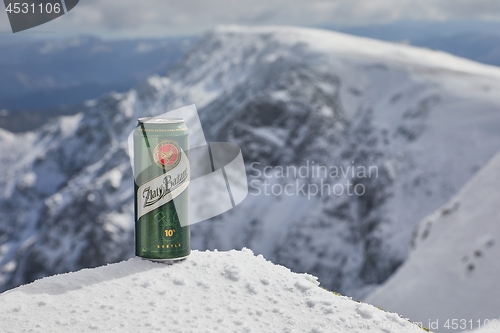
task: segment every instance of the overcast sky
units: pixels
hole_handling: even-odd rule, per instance
[[[250,1],[232,0],[81,0],[79,5],[62,17],[36,28],[27,31],[32,34],[51,32],[57,34],[94,34],[103,37],[127,37],[177,35],[188,35],[202,32],[218,24],[241,24],[246,25],[269,24],[281,24],[306,26],[333,25],[364,25],[372,23],[384,23],[403,20],[427,20],[436,21],[459,20],[485,20],[500,21],[500,0],[494,0],[329,0],[256,0]],[[0,30],[4,33],[10,31],[7,15],[3,10],[0,16]]]

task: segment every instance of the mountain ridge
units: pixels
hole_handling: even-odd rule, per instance
[[[295,37],[302,41],[310,40],[318,49],[325,51],[335,51],[348,54],[358,54],[366,56],[372,56],[383,55],[385,60],[389,57],[393,60],[404,63],[407,61],[412,64],[433,65],[437,64],[437,67],[460,71],[467,71],[471,74],[491,75],[497,78],[500,76],[500,69],[499,67],[478,62],[457,56],[447,52],[428,48],[421,46],[411,45],[346,34],[341,32],[334,31],[315,28],[309,28],[290,26],[261,26],[249,27],[237,25],[219,25],[212,31],[215,33],[238,33],[243,34],[262,33],[268,33],[281,34]],[[333,44],[325,45],[318,42],[325,39],[337,39],[340,45]],[[380,47],[385,53],[370,50],[370,47]],[[360,48],[361,43],[368,44]],[[293,38],[289,38],[294,42]]]

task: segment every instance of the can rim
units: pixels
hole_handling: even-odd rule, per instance
[[[138,118],[138,122],[141,123],[143,123],[152,118],[153,117],[140,117],[142,118]]]
[[[147,117],[142,117],[138,119],[139,124],[140,123],[149,123],[154,124],[152,123],[170,124],[183,123],[185,119],[181,118],[167,118]]]

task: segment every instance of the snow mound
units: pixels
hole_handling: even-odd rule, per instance
[[[336,295],[319,287],[316,277],[306,274],[295,274],[283,266],[275,265],[247,249],[241,251],[217,252],[194,252],[186,261],[173,265],[155,263],[137,258],[111,265],[46,278],[0,294],[0,332],[89,332],[104,331],[151,332],[158,331],[181,332],[382,332],[423,332],[420,328],[395,314],[385,312],[370,305],[356,302],[346,297]]]

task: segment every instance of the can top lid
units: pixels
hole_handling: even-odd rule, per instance
[[[140,123],[151,123],[166,124],[170,124],[183,123],[185,119],[181,118],[163,118],[145,117],[141,117],[143,118],[139,118],[138,121]]]

